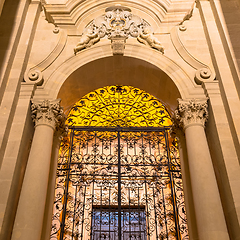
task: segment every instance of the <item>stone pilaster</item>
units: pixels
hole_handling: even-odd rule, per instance
[[[65,126],[64,128],[65,117],[59,103],[60,100],[51,101],[45,100],[42,102],[34,102],[32,105],[32,117],[35,124],[35,130],[32,144],[28,160],[18,207],[13,231],[12,240],[40,240],[43,226],[45,205],[46,201],[50,169],[54,131],[64,132]]]
[[[208,117],[207,104],[207,99],[195,100],[185,100],[179,99],[179,105],[175,112],[174,119],[174,124],[183,129],[185,134],[189,168],[192,191],[198,234],[198,238],[194,239],[205,240],[225,240],[229,239],[228,233],[222,207],[221,201],[217,184],[207,141],[204,128]]]

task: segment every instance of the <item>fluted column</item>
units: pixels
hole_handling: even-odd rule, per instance
[[[32,116],[35,123],[35,130],[24,179],[17,212],[13,231],[12,240],[40,240],[43,223],[46,198],[48,185],[50,165],[54,131],[60,128],[64,128],[64,122],[65,118],[59,103],[59,100],[51,101],[46,100],[42,102],[34,102],[32,105]]]
[[[204,128],[208,117],[207,104],[207,100],[183,100],[179,99],[179,105],[174,116],[175,123],[185,131],[186,142],[189,165],[190,177],[191,181],[193,198],[198,232],[199,240],[227,240],[229,237],[223,212],[222,206],[219,193],[209,149]]]

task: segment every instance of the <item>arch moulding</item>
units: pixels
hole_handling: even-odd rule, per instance
[[[201,86],[195,84],[189,75],[175,62],[171,59],[160,53],[156,50],[147,48],[149,47],[135,45],[131,43],[126,43],[124,52],[124,56],[139,59],[147,62],[155,66],[167,74],[176,86],[180,94],[182,99],[199,98],[204,98],[205,96],[204,92]],[[66,60],[61,64],[53,69],[51,74],[45,81],[43,85],[38,87],[33,98],[41,100],[42,99],[56,99],[58,95],[59,91],[61,87],[65,81],[73,72],[82,67],[82,66],[95,60],[113,56],[110,44],[105,42],[99,44],[87,49],[82,51],[75,56],[74,55]]]

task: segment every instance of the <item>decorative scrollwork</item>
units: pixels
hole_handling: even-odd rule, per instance
[[[171,126],[171,120],[170,116],[163,104],[161,104],[159,100],[147,93],[137,88],[126,86],[110,86],[98,89],[86,95],[71,108],[66,124],[78,126],[94,126],[117,127],[115,126],[124,127],[141,127],[143,126],[148,127]]]
[[[180,25],[179,28],[180,31],[186,31],[187,29],[188,28],[184,25]]]
[[[195,77],[195,82],[200,85],[205,81],[207,80],[209,81],[214,80],[215,76],[211,71],[209,68],[200,68],[202,69],[198,69],[196,72]]]
[[[94,239],[99,239],[100,235],[108,239],[117,238],[118,232],[118,220],[119,191],[118,184],[120,176],[121,186],[121,194],[122,234],[128,239],[130,234],[143,238],[148,235],[150,239],[160,238],[188,240],[188,234],[184,201],[179,154],[176,141],[170,137],[168,132],[164,131],[133,132],[129,131],[121,132],[115,132],[114,138],[109,138],[107,129],[100,131],[82,131],[72,129],[68,136],[72,136],[71,141],[66,141],[61,144],[57,176],[56,195],[52,227],[51,239],[69,239],[73,236],[83,238],[92,235]],[[120,152],[120,165],[121,171],[118,170],[119,162],[118,157]],[[120,146],[118,140],[116,136],[120,136]],[[106,148],[106,142],[110,147]],[[134,141],[130,142],[132,136]]]
[[[178,239],[185,240],[189,239],[188,234],[182,183],[180,161],[177,141],[170,136],[169,129],[172,123],[169,114],[166,109],[156,98],[136,88],[125,86],[109,86],[90,93],[73,106],[66,121],[70,124],[70,131],[61,144],[58,162],[55,199],[52,225],[51,240],[90,239],[119,239],[119,235],[125,239],[169,239],[174,240]]]
[[[124,47],[126,39],[130,37],[137,38],[139,42],[147,45],[158,50],[163,53],[164,51],[163,47],[157,38],[153,36],[151,27],[146,21],[137,16],[132,14],[130,9],[119,5],[113,7],[107,8],[105,14],[95,19],[87,25],[82,35],[78,44],[74,49],[75,55],[77,52],[90,47],[99,41],[100,39],[105,37],[111,40],[114,54],[123,54]]]
[[[25,82],[30,83],[36,84],[38,85],[42,85],[43,81],[43,75],[41,71],[37,69],[32,69],[28,71],[27,71],[24,76],[24,78]]]
[[[53,32],[53,33],[58,34],[59,32],[59,27],[54,27]]]

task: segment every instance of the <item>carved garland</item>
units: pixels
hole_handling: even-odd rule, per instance
[[[132,14],[130,9],[119,5],[105,9],[106,13],[90,22],[86,27],[82,35],[78,44],[74,49],[75,54],[80,51],[86,48],[90,47],[96,43],[102,38],[106,37],[111,40],[113,52],[113,54],[123,54],[124,49],[126,40],[130,37],[135,38],[141,43],[149,46],[163,53],[164,53],[164,49],[158,39],[153,35],[151,27],[146,21],[137,16]]]

